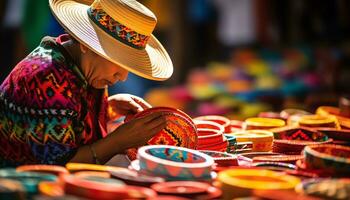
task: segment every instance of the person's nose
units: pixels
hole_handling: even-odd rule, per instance
[[[128,77],[128,72],[129,74],[128,70],[123,69],[119,74],[120,75],[119,80],[124,82],[125,81],[126,81]]]
[[[122,72],[118,72],[114,74],[114,82],[122,81],[123,82],[127,80],[128,75],[128,71],[126,70]]]

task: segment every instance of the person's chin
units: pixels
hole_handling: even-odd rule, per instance
[[[105,88],[109,86],[103,82],[105,81],[93,81],[91,84],[92,87],[96,89],[104,89]]]

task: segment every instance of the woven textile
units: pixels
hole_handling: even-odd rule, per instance
[[[0,86],[0,166],[15,166],[23,164],[31,164],[35,163],[64,165],[67,162],[75,155],[77,148],[85,144],[89,144],[98,139],[106,135],[106,123],[107,91],[95,89],[88,85],[82,74],[69,55],[60,44],[63,40],[67,39],[67,35],[63,35],[55,39],[48,37],[44,38],[38,47],[16,66],[6,79]]]

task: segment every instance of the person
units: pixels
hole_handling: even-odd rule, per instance
[[[105,163],[116,154],[123,153],[126,149],[143,145],[155,134],[166,126],[166,118],[158,113],[132,120],[107,133],[107,122],[115,120],[119,117],[139,112],[151,106],[142,99],[136,96],[125,94],[117,94],[108,97],[107,87],[127,79],[128,73],[131,72],[147,79],[162,81],[167,79],[173,74],[173,67],[170,57],[162,45],[152,34],[157,20],[153,13],[141,4],[134,0],[96,0],[92,2],[88,0],[48,0],[52,13],[68,34],[62,35],[56,38],[44,37],[39,46],[20,62],[16,66],[0,86],[0,166],[16,166],[26,164],[51,164],[64,165],[68,162],[97,163],[101,164]]]

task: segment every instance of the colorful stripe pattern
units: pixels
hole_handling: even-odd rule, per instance
[[[134,48],[139,49],[144,49],[146,46],[147,42],[150,37],[139,33],[120,23],[107,14],[98,4],[93,4],[88,10],[88,15],[93,22],[102,29],[114,38],[123,43]]]
[[[63,165],[74,155],[78,147],[82,145],[91,143],[104,135],[106,126],[106,118],[107,94],[104,94],[104,90],[98,90],[87,86],[86,81],[81,74],[79,70],[60,44],[53,39],[48,37],[43,39],[39,47],[37,48],[16,66],[0,87],[0,166],[16,166],[26,164],[54,164]]]

